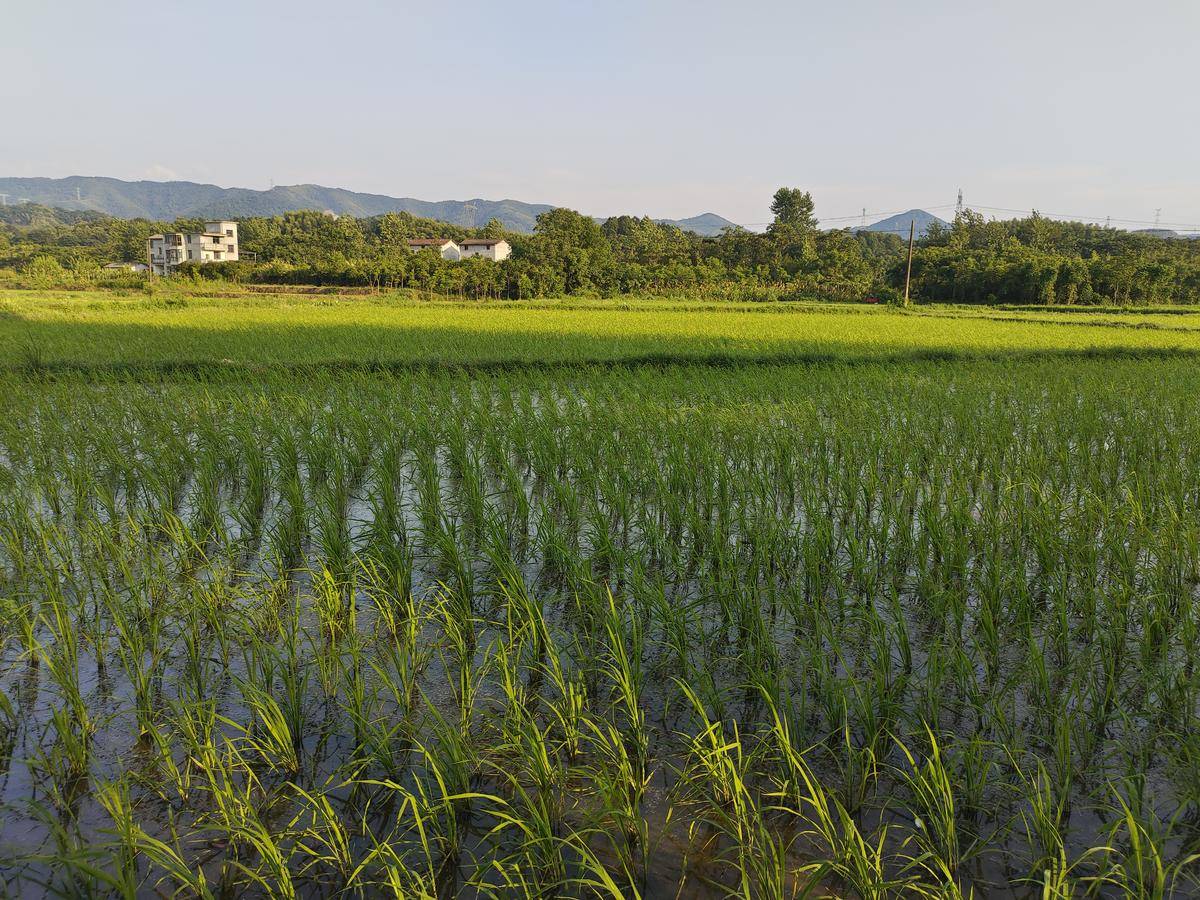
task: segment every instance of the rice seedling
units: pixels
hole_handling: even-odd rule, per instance
[[[1200,801],[1196,586],[1200,579],[1200,418],[1191,399],[1200,383],[1189,359],[1170,359],[1163,334],[1099,325],[838,314],[637,310],[631,319],[506,308],[480,333],[469,310],[439,310],[458,343],[394,341],[382,367],[297,366],[342,358],[344,337],[311,309],[312,348],[285,342],[263,351],[278,368],[168,370],[171,333],[133,369],[111,370],[112,346],[85,357],[67,331],[50,339],[50,311],[23,310],[49,332],[40,371],[0,371],[0,876],[17,892],[125,895],[418,896],[1190,896],[1200,875]],[[204,337],[205,353],[242,347],[237,331]],[[747,342],[699,365],[715,335]],[[580,336],[600,320],[648,330]],[[371,305],[339,314],[386,331]],[[426,363],[433,359],[495,363],[465,371]],[[397,318],[415,328],[432,313],[405,307]],[[768,320],[786,329],[774,344],[761,328]],[[822,362],[785,357],[815,346]],[[942,346],[958,359],[921,356]],[[1093,346],[1113,357],[1077,358]]]

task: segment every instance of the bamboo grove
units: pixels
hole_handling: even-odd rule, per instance
[[[1200,562],[1200,378],[1190,360],[947,362],[551,369],[480,374],[357,373],[115,380],[4,375],[0,399],[0,873],[8,891],[78,896],[741,896],[1183,896],[1196,890],[1200,811],[1196,587]]]

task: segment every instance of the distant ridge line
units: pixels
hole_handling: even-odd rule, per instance
[[[0,178],[0,193],[7,194],[10,202],[25,201],[72,211],[93,211],[120,218],[144,218],[157,221],[172,221],[179,218],[206,218],[270,216],[307,209],[361,218],[403,212],[468,228],[481,227],[493,218],[499,220],[507,230],[530,234],[539,215],[556,207],[550,204],[526,202],[512,199],[492,200],[481,199],[432,201],[359,192],[313,184],[276,185],[266,190],[235,188],[185,181],[128,181],[102,176],[70,176],[63,178]],[[712,212],[685,219],[655,219],[708,237],[735,223]]]

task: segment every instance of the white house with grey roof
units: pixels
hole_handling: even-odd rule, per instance
[[[460,260],[462,255],[459,245],[452,240],[444,238],[411,238],[406,240],[406,247],[413,252],[419,252],[425,250],[434,250],[444,259],[454,261]]]
[[[479,257],[495,261],[499,261],[508,258],[511,253],[511,247],[507,241],[501,238],[468,238],[456,242],[446,238],[409,238],[404,243],[410,251],[434,250],[446,260],[457,261],[473,257]]]
[[[501,238],[469,238],[460,242],[462,258],[475,257],[482,257],[495,261],[499,261],[508,258],[511,253],[511,247],[507,241]]]

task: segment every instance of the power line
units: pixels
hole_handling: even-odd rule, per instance
[[[917,208],[906,209],[887,212],[886,211],[866,212],[866,216],[879,216],[885,218],[891,216],[900,215],[912,211]],[[855,214],[850,216],[841,216],[821,217],[819,221],[823,222],[842,221],[847,221],[861,218]],[[926,205],[919,208],[925,211],[947,209],[952,208],[955,204],[939,204],[937,205]]]
[[[1106,216],[1074,214],[1050,213],[1037,211],[1039,215],[1051,218],[1056,218],[1086,222],[1098,222],[1102,220],[1113,222],[1128,224],[1158,226],[1180,228],[1187,230],[1200,230],[1200,224],[1179,222],[1161,222],[1161,220],[1140,220]],[[1026,214],[1032,214],[1035,210],[1010,208],[978,204],[972,204],[971,208],[999,212],[1006,212]]]
[[[823,224],[831,222],[853,221],[868,217],[876,217],[885,218],[909,212],[916,208],[911,208],[902,210],[886,211],[867,211],[865,208],[861,214],[840,216],[819,217],[819,222]],[[748,229],[771,226],[774,222],[761,222],[757,223],[736,223],[740,227]],[[924,205],[919,208],[926,211],[947,209],[952,208],[955,204],[939,204],[937,205]]]
[[[1122,225],[1138,225],[1169,228],[1200,232],[1200,224],[1193,222],[1161,222],[1161,209],[1156,210],[1155,220],[1143,220],[1115,217],[1108,215],[1094,215],[1051,213],[1029,208],[1014,208],[972,203],[968,205],[964,203],[961,209],[967,209],[999,213],[1011,213],[1028,216],[1034,213],[1048,218],[1097,223],[1104,222],[1106,227],[1110,227],[1113,222]],[[823,217],[819,219],[821,224],[859,220],[864,216],[884,218],[902,214],[911,210],[900,210],[891,212],[867,212],[861,215],[850,215]],[[958,204],[945,204],[923,205],[916,207],[927,212],[953,208],[958,212]],[[765,222],[741,226],[749,228],[767,226],[773,223]]]

